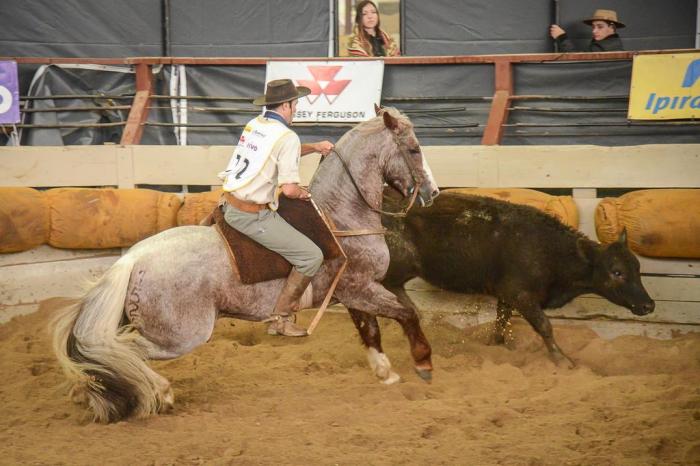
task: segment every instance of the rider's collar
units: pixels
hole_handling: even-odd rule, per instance
[[[269,110],[268,110],[264,113],[263,118],[273,119],[278,121],[282,123],[286,126],[289,127],[289,126],[286,120],[279,114],[273,111]]]

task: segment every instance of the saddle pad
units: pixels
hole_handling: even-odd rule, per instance
[[[220,206],[214,208],[213,217],[215,227],[228,245],[233,257],[232,266],[239,271],[240,280],[244,283],[249,284],[287,277],[291,271],[292,267],[290,263],[279,254],[266,248],[228,225]],[[314,242],[322,250],[325,260],[332,259],[343,256],[343,252],[330,230],[314,207],[311,202],[287,198],[280,195],[278,213],[291,225]]]

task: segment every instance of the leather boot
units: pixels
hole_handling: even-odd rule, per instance
[[[271,317],[272,322],[268,328],[268,334],[273,335],[281,335],[293,337],[308,336],[306,329],[295,324],[295,313],[298,309],[300,299],[312,279],[293,268],[279,296]]]

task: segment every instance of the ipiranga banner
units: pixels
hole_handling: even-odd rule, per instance
[[[663,120],[700,118],[700,53],[678,53],[672,54],[638,55],[634,57],[628,113],[628,118],[632,120]]]

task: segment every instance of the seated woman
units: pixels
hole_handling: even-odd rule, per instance
[[[625,26],[622,22],[618,21],[616,12],[612,10],[597,9],[594,13],[592,17],[582,22],[592,27],[592,39],[586,51],[591,52],[621,51],[624,50],[621,39],[616,32]],[[550,26],[550,35],[555,40],[559,47],[559,52],[576,52],[575,46],[568,38],[565,31],[558,25],[554,24]]]
[[[355,25],[353,29],[353,33],[349,41],[348,52],[350,56],[365,57],[369,57],[396,56],[400,55],[399,50],[394,40],[380,28],[380,16],[376,5],[371,0],[363,0],[357,4],[356,10]]]

